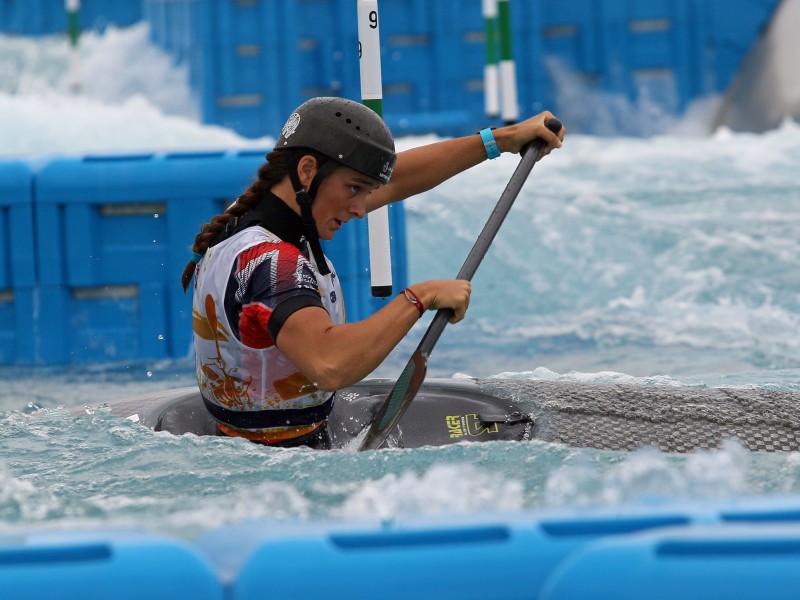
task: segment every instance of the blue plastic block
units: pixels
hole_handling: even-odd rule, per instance
[[[3,598],[9,600],[43,600],[58,599],[102,600],[113,598],[117,600],[173,600],[177,598],[190,598],[194,600],[223,600],[222,585],[216,575],[194,550],[178,541],[136,532],[110,531],[85,532],[31,533],[19,535],[0,536],[0,588]]]
[[[614,599],[618,600],[647,598],[651,600],[690,598],[709,600],[764,598],[775,600],[797,598],[800,581],[800,526],[726,525],[675,529],[601,540],[588,546],[569,557],[554,571],[544,589],[541,598],[548,600]]]
[[[49,310],[40,314],[37,360],[47,363],[85,362],[145,357],[186,357],[191,341],[191,294],[184,294],[179,278],[190,257],[190,247],[199,228],[240,194],[254,178],[266,151],[253,151],[91,156],[54,159],[37,173],[35,199],[39,284]]]
[[[11,161],[0,163],[0,363],[22,363],[32,361],[34,352],[34,335],[36,265],[34,250],[32,195],[32,175],[28,166],[24,162]]]

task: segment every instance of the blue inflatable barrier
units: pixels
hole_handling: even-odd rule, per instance
[[[790,499],[713,502],[666,502],[661,505],[452,517],[409,518],[383,522],[350,522],[298,523],[251,521],[207,533],[194,543],[229,584],[229,598],[240,600],[264,598],[268,591],[276,597],[350,599],[371,598],[499,599],[560,598],[702,598],[706,600],[746,597],[757,589],[760,597],[791,598],[800,580],[800,538],[781,530],[800,532],[800,505],[795,497]],[[699,582],[706,568],[711,582],[720,581],[729,572],[747,569],[748,559],[760,563],[740,579],[742,588]],[[651,584],[652,562],[658,560],[658,569],[673,569],[673,580],[687,575],[689,583],[663,581],[664,593]],[[605,549],[632,548],[639,559],[630,560],[614,553],[597,568],[593,559]],[[651,558],[659,540],[674,540],[661,557]]]
[[[661,505],[515,513],[511,514],[404,518],[385,521],[320,521],[252,520],[226,525],[187,542],[148,533],[107,529],[84,532],[25,532],[0,535],[0,591],[9,600],[56,598],[177,598],[243,600],[271,598],[354,600],[370,598],[457,600],[543,600],[696,598],[706,600],[750,598],[795,599],[800,581],[800,498],[711,502],[665,502]]]
[[[376,522],[277,523],[262,521],[247,522],[206,534],[195,543],[230,584],[230,597],[234,600],[251,600],[264,597],[267,590],[276,597],[355,599],[379,598],[400,600],[410,597],[466,600],[535,598],[553,570],[568,555],[595,540],[690,523],[691,514],[667,509],[622,515],[603,514],[588,518],[578,517],[573,513],[545,517],[526,515],[424,519],[409,519],[384,523]]]
[[[33,231],[32,186],[32,175],[28,165],[22,162],[11,161],[0,163],[0,307],[0,363],[31,362],[34,357],[34,333],[36,266]]]
[[[797,598],[800,587],[800,530],[799,526],[728,525],[664,530],[621,538],[606,539],[590,545],[566,559],[552,575],[541,596],[542,600],[640,600],[666,600],[693,598],[707,600],[729,600],[759,598],[777,600]]]
[[[527,550],[535,542],[502,521],[478,523],[409,525],[388,524],[336,523],[278,526],[265,522],[245,523],[207,536],[198,542],[201,548],[229,562],[221,568],[232,580],[229,593],[231,600],[253,600],[267,597],[292,598],[297,600],[325,598],[353,600],[379,598],[386,600],[422,598],[473,600],[528,597],[526,580],[517,576],[523,570]]]
[[[54,599],[97,600],[174,600],[178,598],[197,600],[223,600],[223,587],[217,576],[193,549],[178,541],[138,532],[99,530],[92,532],[37,532],[0,536],[0,597],[9,600],[50,600]]]

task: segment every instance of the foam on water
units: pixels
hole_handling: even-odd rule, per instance
[[[472,306],[465,322],[448,328],[430,359],[429,376],[485,376],[667,386],[731,386],[800,391],[800,295],[798,227],[800,223],[800,128],[790,121],[763,135],[704,131],[713,98],[682,121],[660,120],[651,138],[569,136],[564,148],[538,164],[475,279]],[[757,454],[731,443],[720,451],[671,456],[648,449],[627,453],[568,448],[543,442],[485,444],[365,453],[263,448],[240,440],[159,434],[96,410],[78,420],[59,409],[193,383],[193,366],[189,360],[52,368],[0,367],[0,530],[37,525],[74,527],[97,524],[148,527],[185,536],[248,517],[345,518],[466,512],[647,501],[668,497],[709,498],[800,491],[800,459],[796,453]],[[199,124],[186,73],[148,43],[145,26],[82,37],[83,94],[74,96],[68,89],[66,39],[57,37],[35,40],[0,37],[0,153],[9,156],[184,148],[230,148],[269,145],[269,139],[247,140],[226,129]],[[505,155],[407,203],[411,280],[452,277],[457,271],[519,160]],[[396,377],[428,324],[423,319],[375,375]],[[399,139],[401,149],[435,138]],[[647,124],[648,107],[641,106],[634,121]],[[609,113],[621,110],[611,99]]]
[[[66,37],[54,36],[37,39],[0,36],[0,155],[13,156],[57,153],[66,154],[151,150],[263,147],[269,144],[271,137],[261,140],[249,140],[221,127],[199,125],[199,106],[189,87],[187,69],[174,65],[170,57],[148,43],[149,28],[142,24],[124,29],[110,27],[101,35],[89,31],[81,37],[80,52],[81,93],[75,94],[70,91],[69,61]]]

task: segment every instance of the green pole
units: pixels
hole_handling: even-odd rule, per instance
[[[497,0],[483,0],[482,11],[484,21],[486,58],[484,70],[484,94],[485,112],[488,117],[494,119],[500,115],[500,99],[497,46],[498,42],[497,21]]]
[[[361,91],[362,103],[383,117],[379,20],[377,0],[358,0],[357,8]],[[392,273],[388,205],[368,214],[368,225],[370,260],[371,290],[373,297],[387,297],[392,295]]]
[[[81,86],[79,55],[79,50],[80,26],[79,22],[80,0],[65,0],[65,8],[67,13],[68,25],[68,32],[70,44],[69,65],[69,85],[72,92],[77,94],[80,90]]]
[[[515,123],[519,118],[519,110],[517,94],[516,69],[513,57],[512,42],[511,19],[510,0],[498,0],[498,17],[500,48],[500,63],[499,68],[502,102],[502,117],[505,123]]]

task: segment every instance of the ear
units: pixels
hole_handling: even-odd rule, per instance
[[[318,169],[317,161],[312,155],[305,155],[300,158],[297,165],[298,177],[301,185],[306,189],[308,189]]]

